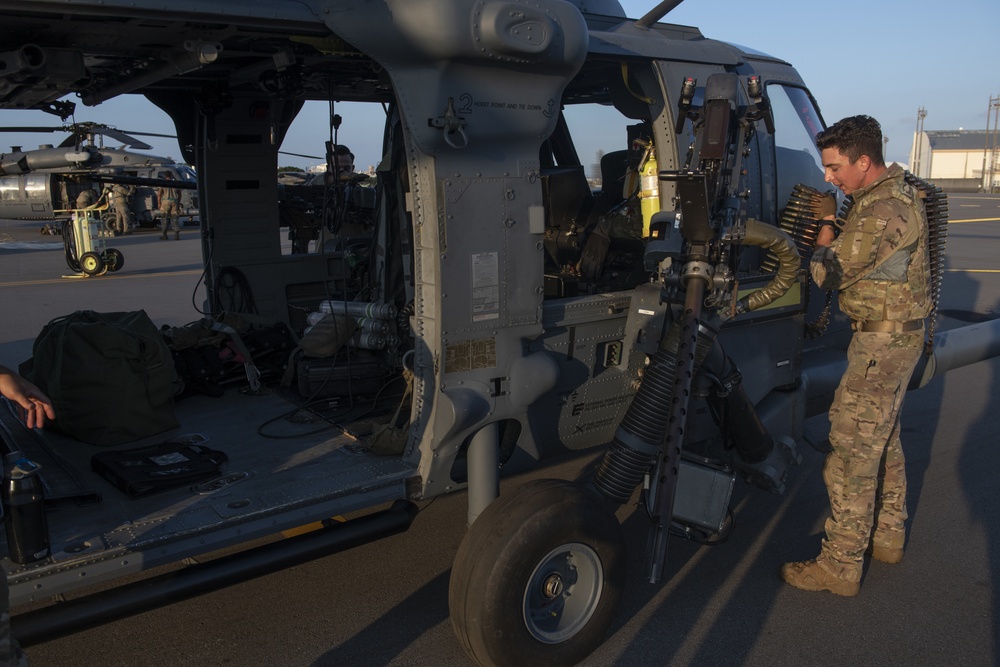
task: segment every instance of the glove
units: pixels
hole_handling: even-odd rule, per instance
[[[837,200],[833,190],[813,195],[811,204],[816,219],[821,220],[827,217],[836,217],[837,205]]]

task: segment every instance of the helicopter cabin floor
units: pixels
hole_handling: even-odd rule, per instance
[[[29,431],[21,425],[7,400],[0,399],[0,439],[6,450],[19,449],[41,464],[46,475],[47,517],[52,556],[27,566],[3,560],[9,576],[12,606],[42,599],[77,588],[83,575],[94,584],[220,549],[405,497],[405,483],[415,470],[398,456],[378,456],[370,452],[356,434],[372,430],[371,422],[357,421],[341,430],[315,411],[300,408],[273,389],[252,396],[230,387],[219,397],[197,395],[181,399],[175,407],[180,428],[151,438],[112,447],[91,446],[47,429]],[[133,449],[188,438],[193,433],[204,438],[202,445],[227,455],[220,475],[202,484],[190,484],[134,499],[91,469],[91,457],[102,452]]]

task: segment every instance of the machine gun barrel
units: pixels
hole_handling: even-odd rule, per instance
[[[676,356],[671,399],[669,406],[669,425],[661,446],[660,459],[655,469],[656,474],[650,485],[656,488],[656,509],[650,529],[647,550],[646,574],[651,584],[661,581],[666,553],[666,547],[673,510],[681,453],[687,421],[688,405],[695,371],[696,353],[699,335],[699,324],[706,285],[702,280],[696,279],[688,281],[683,318],[680,323],[681,333]]]

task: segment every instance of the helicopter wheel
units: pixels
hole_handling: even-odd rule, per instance
[[[96,252],[88,252],[80,257],[79,264],[83,273],[89,276],[99,275],[104,272],[107,268],[103,259]]]
[[[111,236],[117,236],[121,234],[117,224],[117,217],[112,211],[107,211],[102,216],[102,221],[105,229],[109,232]]]
[[[601,644],[612,622],[624,588],[627,570],[624,540],[617,518],[596,494],[578,484],[557,480],[535,480],[491,503],[472,526],[460,545],[452,571],[449,589],[450,616],[455,633],[468,654],[480,665],[567,666],[577,664]]]
[[[124,258],[122,253],[118,250],[114,248],[107,248],[103,255],[103,260],[108,271],[112,272],[116,272],[122,268],[124,263]]]

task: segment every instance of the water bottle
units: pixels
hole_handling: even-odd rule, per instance
[[[39,474],[41,466],[30,460],[20,452],[13,452],[4,458],[4,473],[1,497],[3,505],[9,556],[13,562],[24,564],[44,559],[50,555],[50,546],[45,507],[43,486]]]

